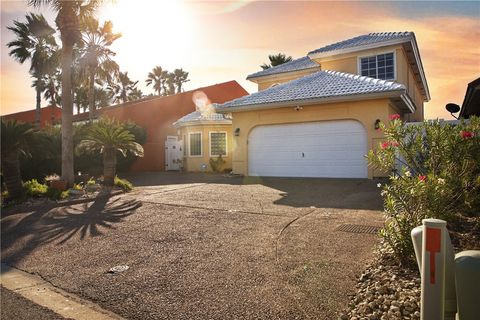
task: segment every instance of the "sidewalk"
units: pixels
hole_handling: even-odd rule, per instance
[[[23,317],[33,319],[27,315],[31,313],[36,315],[35,319],[63,319],[65,318],[77,320],[121,320],[121,317],[75,295],[66,292],[52,285],[39,277],[11,267],[1,264],[1,271],[0,282],[2,287],[2,313],[9,312],[17,318]],[[30,301],[29,305],[24,305],[25,302],[22,297]],[[40,314],[36,312],[46,315],[39,318]],[[18,309],[20,304],[22,309]],[[4,311],[4,307],[8,308]]]

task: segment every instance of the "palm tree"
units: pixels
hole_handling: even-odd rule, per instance
[[[147,80],[145,81],[147,86],[152,85],[153,85],[154,92],[158,92],[158,95],[161,95],[162,85],[163,69],[159,66],[155,66],[152,71],[148,73]]]
[[[55,0],[28,0],[28,4],[35,7],[39,7],[43,4],[52,8],[57,14],[55,22],[60,32],[60,36],[62,44],[62,60],[61,64],[62,74],[62,178],[66,181],[68,186],[73,185],[74,181],[73,150],[73,126],[72,122],[73,110],[71,72],[73,47],[81,38],[79,22],[81,16],[86,16],[90,15],[95,11],[101,0],[75,0],[71,1]]]
[[[128,76],[128,72],[118,72],[117,83],[113,83],[109,85],[108,89],[113,95],[114,102],[127,102],[133,100],[128,98],[133,90],[135,90],[138,81],[132,81]]]
[[[1,125],[1,168],[5,181],[6,186],[10,197],[15,198],[21,197],[23,193],[23,189],[20,171],[19,156],[22,153],[28,156],[35,143],[35,139],[36,131],[32,125],[25,123],[18,122],[15,120],[8,120],[4,121],[2,118]]]
[[[7,43],[7,46],[12,49],[9,54],[16,60],[23,64],[27,60],[31,60],[30,71],[31,75],[35,79],[32,85],[35,89],[36,93],[36,127],[40,126],[41,94],[43,90],[43,83],[41,79],[45,74],[51,71],[57,65],[52,65],[53,60],[50,59],[56,49],[56,43],[54,35],[55,31],[48,23],[43,15],[39,14],[30,13],[26,15],[26,22],[13,21],[14,26],[6,27],[16,35],[16,40]]]
[[[267,64],[265,63],[260,67],[264,70],[289,62],[292,60],[292,57],[290,56],[287,57],[286,55],[282,53],[277,53],[279,54],[270,55],[268,56],[270,63],[271,64]]]
[[[91,122],[94,117],[96,107],[95,98],[95,82],[97,77],[101,80],[112,82],[112,76],[117,74],[119,69],[118,64],[111,58],[117,54],[109,48],[115,40],[121,37],[121,33],[112,33],[113,25],[110,20],[105,22],[100,27],[98,20],[92,17],[88,17],[82,20],[82,35],[81,50],[83,54],[80,60],[82,65],[85,65],[88,73],[89,97],[89,117]]]
[[[175,84],[176,88],[176,93],[178,93],[182,92],[182,88],[183,84],[191,80],[188,79],[188,77],[189,73],[184,71],[182,70],[184,69],[175,69],[172,74],[173,74],[173,83]]]
[[[137,100],[142,98],[143,96],[143,92],[139,89],[136,87],[134,87],[132,91],[129,93],[128,100],[131,101]]]
[[[77,147],[79,151],[94,152],[99,152],[103,154],[104,170],[104,183],[107,185],[113,185],[116,174],[116,165],[117,161],[116,154],[118,150],[125,158],[128,151],[136,156],[143,157],[144,151],[142,146],[135,141],[135,137],[130,131],[125,128],[123,124],[119,123],[114,120],[106,118],[94,123],[89,130],[85,139],[81,141]]]
[[[166,94],[167,95],[171,95],[175,94],[175,75],[172,73],[168,72],[166,82],[166,87],[168,88]]]

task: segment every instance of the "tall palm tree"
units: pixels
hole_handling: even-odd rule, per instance
[[[134,87],[132,91],[129,93],[128,100],[131,101],[137,100],[142,98],[143,96],[143,92],[139,89],[136,87]]]
[[[26,15],[26,22],[21,22],[16,20],[13,22],[14,26],[6,27],[16,35],[16,40],[7,43],[7,46],[12,49],[9,54],[16,60],[23,64],[27,60],[31,60],[30,73],[35,80],[31,86],[35,88],[36,94],[36,127],[40,126],[41,94],[43,90],[43,83],[41,80],[43,76],[57,66],[51,64],[53,61],[51,57],[56,49],[56,43],[54,35],[55,31],[48,23],[43,15],[39,14],[30,13]]]
[[[16,120],[8,120],[4,121],[2,118],[1,125],[1,168],[5,181],[6,186],[10,197],[17,198],[23,194],[23,189],[20,171],[19,156],[21,153],[28,155],[35,144],[36,129],[31,125],[26,123],[17,122]]]
[[[270,62],[270,64],[267,64],[265,63],[260,67],[264,70],[289,62],[292,60],[292,57],[290,56],[287,57],[286,55],[282,53],[278,53],[278,54],[269,55],[268,57]]]
[[[107,21],[100,25],[98,20],[92,17],[88,17],[82,20],[82,35],[81,50],[83,54],[80,60],[83,66],[85,64],[88,73],[90,122],[94,117],[96,107],[95,98],[95,84],[98,79],[109,82],[111,82],[113,77],[118,73],[119,67],[117,63],[111,59],[117,54],[109,48],[115,40],[121,37],[121,33],[113,33],[113,25],[111,21]]]
[[[175,75],[172,73],[168,72],[166,82],[166,87],[168,88],[166,94],[167,95],[171,95],[175,94]]]
[[[113,95],[114,102],[127,102],[132,100],[129,97],[132,91],[135,90],[138,81],[132,81],[129,77],[127,72],[118,72],[117,82],[109,85],[108,89]]]
[[[116,172],[116,165],[117,161],[116,156],[118,150],[125,158],[128,152],[143,158],[144,152],[143,147],[135,141],[135,136],[122,124],[108,118],[106,119],[102,119],[92,125],[85,139],[81,141],[77,147],[79,151],[94,152],[100,152],[103,154],[104,170],[104,183],[108,185],[113,185]]]
[[[70,1],[56,0],[28,0],[28,4],[35,7],[46,5],[53,9],[57,14],[55,22],[60,32],[60,36],[62,44],[62,60],[61,64],[62,74],[62,178],[67,181],[68,186],[73,185],[74,181],[73,150],[73,125],[72,123],[73,109],[71,73],[73,46],[81,39],[79,20],[80,22],[80,16],[87,16],[92,14],[98,6],[101,0],[74,0]]]
[[[173,74],[173,83],[175,84],[176,88],[176,93],[178,93],[182,92],[182,88],[183,84],[191,80],[188,79],[189,73],[180,68],[181,69],[175,69],[172,74]]]
[[[152,69],[152,71],[148,73],[147,80],[145,81],[147,86],[152,85],[153,85],[154,92],[158,93],[158,95],[161,95],[162,88],[162,84],[163,70],[161,66],[157,66]]]

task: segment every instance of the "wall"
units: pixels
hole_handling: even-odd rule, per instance
[[[233,148],[232,125],[199,125],[197,126],[188,126],[180,128],[179,131],[180,139],[183,140],[184,152],[184,170],[188,172],[200,172],[202,164],[208,165],[207,171],[211,171],[209,163],[210,158],[217,158],[210,156],[209,132],[222,131],[227,131],[227,155],[221,157],[226,161],[222,169],[232,168],[232,154]],[[195,156],[193,157],[189,156],[188,133],[192,133],[194,132],[202,132],[202,156]]]
[[[61,114],[62,112],[60,108],[56,106],[49,106],[40,109],[40,126],[44,127],[52,124],[52,119],[54,124],[61,123]],[[28,123],[35,124],[36,114],[36,109],[10,114],[2,116],[2,119],[14,119],[18,121]]]
[[[133,171],[165,171],[165,141],[167,136],[172,135],[178,135],[172,124],[183,116],[192,112],[196,109],[192,99],[193,92],[200,90],[206,94],[211,102],[222,103],[249,94],[235,81],[228,82],[170,96],[157,98],[137,103],[132,103],[122,106],[107,108],[102,110],[102,115],[114,118],[120,121],[132,121],[147,130],[147,141],[144,146],[144,157],[137,159],[130,169]]]
[[[406,118],[407,121],[422,121],[424,113],[424,102],[414,78],[412,69],[409,64],[402,45],[397,45],[395,46],[390,46],[341,55],[318,59],[316,61],[321,64],[322,70],[330,70],[355,74],[360,74],[360,71],[358,67],[358,57],[367,56],[371,56],[383,53],[395,51],[396,60],[396,79],[393,80],[406,86],[408,95],[411,97],[417,108],[415,113]]]
[[[390,105],[388,99],[378,99],[374,100],[360,101],[308,106],[304,106],[302,111],[295,111],[293,107],[271,109],[240,112],[233,113],[233,123],[232,128],[240,128],[240,136],[233,137],[233,169],[234,173],[248,175],[248,138],[249,134],[254,127],[261,125],[294,123],[343,119],[352,119],[360,121],[366,129],[369,150],[382,141],[383,137],[382,132],[374,129],[374,124],[376,119],[380,119],[383,123],[388,123],[390,115],[398,112],[395,108]],[[384,174],[375,172],[369,168],[368,177],[383,176]]]

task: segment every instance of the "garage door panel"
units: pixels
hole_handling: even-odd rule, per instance
[[[295,124],[264,126],[255,128],[249,136],[249,174],[263,176],[308,177],[340,177],[363,178],[367,177],[366,162],[364,158],[367,148],[366,131],[360,123],[350,120],[341,121],[330,121]]]

